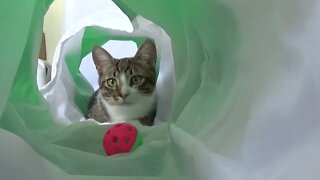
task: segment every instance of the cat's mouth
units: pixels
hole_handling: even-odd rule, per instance
[[[118,105],[131,105],[134,103],[127,101],[129,100],[125,99],[119,98],[121,99],[115,98],[114,101],[115,104]]]
[[[128,106],[133,104],[134,103],[126,102],[115,102],[115,105],[122,106]]]

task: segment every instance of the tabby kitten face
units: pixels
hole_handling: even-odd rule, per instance
[[[107,51],[102,48],[97,46],[93,49],[92,53],[93,59],[97,69],[99,76],[99,90],[101,94],[108,104],[113,105],[129,105],[133,104],[138,101],[149,96],[154,92],[156,84],[156,74],[155,70],[156,56],[156,48],[154,43],[150,40],[146,40],[141,46],[138,50],[135,56],[130,58],[114,59]]]

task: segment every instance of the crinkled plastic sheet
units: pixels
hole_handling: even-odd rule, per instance
[[[163,123],[153,128],[138,127],[143,133],[145,144],[134,153],[112,157],[102,156],[101,139],[106,127],[90,121],[76,122],[68,125],[58,122],[51,108],[38,91],[35,78],[37,53],[40,45],[42,18],[50,1],[30,0],[26,3],[14,0],[1,2],[1,60],[0,142],[0,174],[7,179],[215,179],[223,180],[230,179],[319,179],[320,175],[318,168],[320,160],[318,154],[320,150],[319,133],[320,102],[319,89],[319,53],[318,48],[320,24],[318,20],[320,16],[320,3],[314,0],[298,1],[281,0],[277,1],[252,0],[244,1],[229,0],[225,1],[149,1],[145,0],[137,1],[122,0],[116,2],[132,21],[138,14],[163,28],[170,37],[173,51],[176,87],[174,94],[171,123]]]

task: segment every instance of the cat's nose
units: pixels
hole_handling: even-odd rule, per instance
[[[121,98],[122,97],[124,99],[126,99],[129,95],[129,93],[121,93],[119,94]]]

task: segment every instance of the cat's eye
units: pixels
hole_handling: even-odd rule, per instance
[[[131,79],[131,85],[138,85],[142,82],[143,78],[142,76],[138,75],[134,75]]]
[[[114,87],[118,84],[117,83],[116,79],[112,78],[109,78],[107,81],[107,85],[110,87]]]

